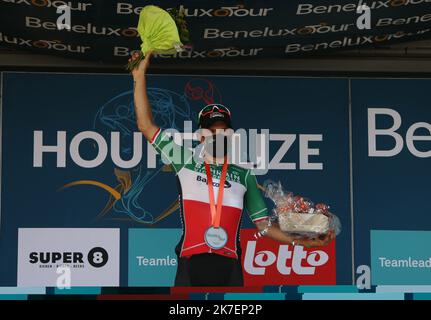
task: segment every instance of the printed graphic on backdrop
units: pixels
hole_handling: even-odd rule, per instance
[[[136,131],[136,125],[133,102],[133,91],[127,91],[111,99],[97,111],[94,121],[94,131],[108,137],[111,132],[116,132],[118,139],[118,146],[120,150],[116,150],[117,156],[113,160],[117,166],[122,168],[114,168],[113,173],[119,183],[113,187],[109,186],[99,181],[80,180],[71,182],[61,188],[64,189],[72,186],[85,185],[95,185],[104,189],[109,193],[110,197],[103,210],[98,213],[97,218],[103,218],[111,211],[124,216],[140,223],[151,224],[158,221],[153,215],[141,205],[139,199],[149,182],[158,174],[163,167],[153,169],[145,168],[140,162],[142,155],[142,134]],[[150,88],[148,93],[154,116],[156,120],[161,126],[181,130],[182,121],[189,120],[192,116],[190,106],[183,94],[160,88]],[[175,200],[166,210],[159,215],[159,220],[179,207]],[[125,168],[134,168],[129,171]],[[125,161],[122,156],[129,160]]]
[[[129,90],[111,99],[98,110],[94,120],[93,130],[105,136],[110,136],[112,131],[119,134],[117,156],[112,159],[117,166],[122,168],[114,168],[113,172],[119,184],[110,186],[100,181],[88,180],[78,180],[65,184],[60,190],[76,186],[92,185],[103,189],[108,192],[110,197],[105,206],[97,215],[97,219],[102,219],[111,212],[125,216],[117,219],[128,219],[145,224],[155,224],[177,210],[179,205],[177,200],[173,201],[165,210],[156,217],[146,209],[141,206],[139,199],[149,182],[162,170],[167,171],[171,170],[169,165],[161,166],[154,170],[143,166],[140,162],[142,155],[142,134],[136,131],[136,125],[133,102],[133,91]],[[148,95],[153,111],[154,118],[161,127],[182,130],[181,126],[183,121],[192,120],[196,117],[190,106],[189,100],[198,102],[211,103],[215,101],[221,102],[221,97],[219,93],[214,96],[217,90],[214,84],[204,79],[193,79],[185,84],[184,93],[179,93],[161,88],[149,88]],[[123,156],[130,160],[122,160]],[[133,168],[133,170],[126,170],[126,168]],[[133,140],[129,141],[132,136]]]
[[[128,235],[128,228],[181,228],[181,223],[177,209],[178,190],[175,176],[137,130],[134,118],[131,87],[132,81],[129,75],[53,74],[25,74],[5,73],[3,79],[3,122],[2,203],[0,257],[1,268],[0,285],[16,285],[18,228],[119,228]],[[327,202],[340,218],[344,230],[337,239],[337,281],[343,283],[352,281],[351,259],[349,185],[348,104],[348,81],[341,79],[310,79],[243,77],[207,77],[171,76],[150,76],[148,80],[150,99],[154,109],[155,122],[164,128],[173,127],[184,131],[184,121],[189,120],[196,130],[196,114],[207,103],[220,102],[231,108],[234,128],[258,131],[269,129],[269,153],[270,171],[264,176],[257,176],[261,184],[265,179],[280,180],[286,188],[318,202]],[[121,241],[121,265],[127,266],[128,242]],[[120,276],[120,285],[128,286],[127,267],[123,267]],[[243,215],[242,227],[249,228],[254,227],[247,215]],[[21,87],[25,87],[28,93],[22,96]],[[268,201],[268,208],[274,205]]]
[[[21,287],[64,287],[85,286],[118,286],[120,270],[120,235],[119,229],[87,229],[71,228],[53,229],[19,228],[18,233],[18,268],[17,285]]]
[[[252,229],[249,230],[245,229],[241,231],[241,243],[243,255],[244,285],[249,286],[282,285],[336,285],[336,265],[335,242],[332,242],[329,246],[320,248],[307,248],[300,246],[293,246],[285,244],[281,244],[267,238],[255,239],[254,235],[256,231]]]
[[[164,286],[168,287],[174,285],[175,276],[177,267],[177,257],[175,253],[175,248],[178,243],[182,233],[182,229],[129,229],[129,237],[128,266],[129,270],[128,275],[128,286]]]
[[[285,57],[361,47],[385,45],[390,43],[431,38],[430,24],[431,14],[428,0],[403,1],[321,0],[308,1],[300,0],[280,1],[276,0],[266,1],[230,1],[155,0],[150,3],[144,0],[126,1],[105,0],[96,2],[83,0],[71,2],[46,0],[42,1],[16,0],[0,2],[0,19],[2,23],[2,29],[0,33],[0,45],[46,54],[115,63],[123,66],[131,52],[139,49],[141,43],[137,29],[139,15],[144,6],[150,4],[157,5],[164,9],[183,10],[189,31],[192,48],[174,55],[158,54],[155,59],[179,59],[198,60],[275,57]],[[60,9],[58,14],[56,9],[63,4],[70,4],[70,24],[65,24],[65,11]],[[57,22],[71,27],[58,29]]]
[[[431,231],[402,231],[380,230],[371,230],[371,259],[372,281],[373,285],[431,285],[431,252],[428,244],[431,243]]]
[[[370,261],[370,230],[388,230],[427,231],[431,230],[431,204],[429,200],[429,183],[431,176],[431,112],[429,94],[431,87],[431,79],[358,79],[352,81],[353,175],[355,242],[355,265],[373,265],[376,261]],[[416,248],[426,255],[429,250],[424,243]],[[395,247],[399,246],[394,238],[388,238]],[[414,247],[421,242],[408,243]],[[400,246],[400,256],[405,250]],[[403,279],[411,279],[407,274]],[[419,232],[416,237],[421,237]]]

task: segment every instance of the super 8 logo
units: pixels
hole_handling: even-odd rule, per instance
[[[254,237],[255,229],[242,229],[241,234],[242,262],[243,266],[244,284],[246,286],[285,285],[336,285],[336,272],[335,241],[325,247],[311,248],[282,244],[267,238],[261,238],[257,240]]]

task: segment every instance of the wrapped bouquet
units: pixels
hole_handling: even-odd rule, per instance
[[[182,51],[185,47],[189,46],[189,33],[186,21],[185,20],[184,11],[182,7],[178,9],[174,8],[167,11],[153,5],[147,5],[141,10],[137,29],[142,42],[139,58],[130,62],[127,66],[128,71],[130,71],[139,65],[139,64],[148,52],[152,52],[164,54],[173,54]]]
[[[268,179],[264,184],[265,196],[273,201],[275,205],[273,210],[271,219],[279,224],[280,229],[287,233],[307,238],[312,238],[327,234],[332,230],[337,236],[341,230],[341,224],[337,216],[331,213],[328,205],[321,203],[314,205],[312,201],[299,195],[295,195],[291,192],[285,191],[280,182],[277,183]]]

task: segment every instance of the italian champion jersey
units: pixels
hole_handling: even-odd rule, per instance
[[[162,157],[171,164],[176,174],[178,183],[180,207],[180,214],[183,231],[181,239],[176,248],[177,255],[181,257],[188,257],[195,254],[206,253],[215,253],[228,257],[238,259],[240,254],[239,236],[241,217],[244,206],[253,222],[268,218],[267,209],[260,191],[257,186],[256,176],[248,169],[232,164],[228,165],[222,206],[220,226],[227,232],[228,240],[224,247],[216,250],[209,247],[204,240],[205,231],[212,225],[212,221],[205,165],[203,161],[195,161],[192,151],[175,143],[168,131],[158,129],[150,143]],[[220,178],[223,165],[209,164],[213,178],[214,197],[217,203]]]

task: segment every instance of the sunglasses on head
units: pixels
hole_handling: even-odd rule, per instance
[[[221,105],[209,105],[204,108],[199,112],[198,119],[201,119],[201,117],[205,117],[207,115],[212,113],[216,111],[220,113],[224,113],[229,115],[230,116],[231,114],[228,108],[225,107]]]

